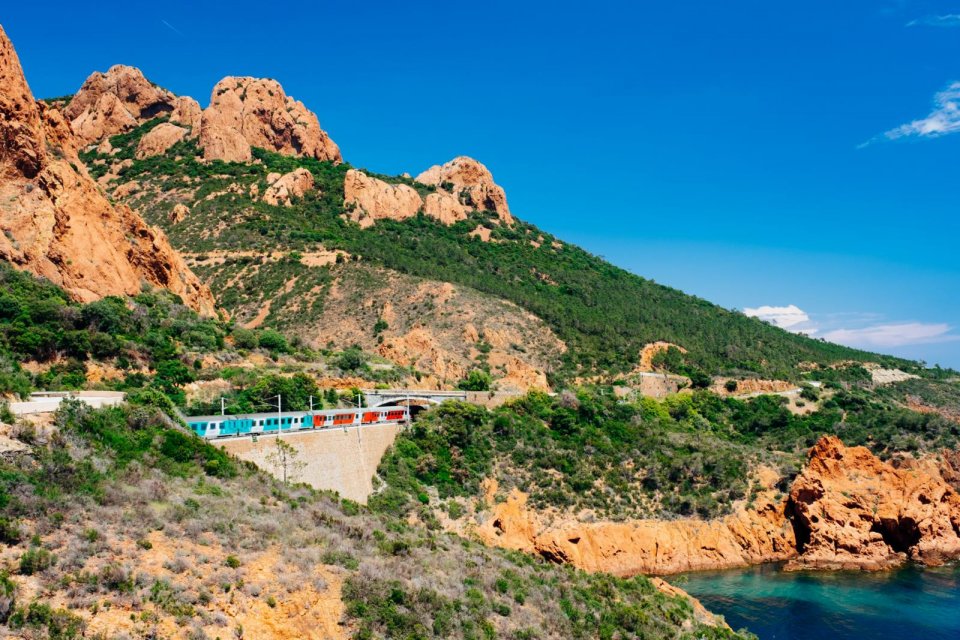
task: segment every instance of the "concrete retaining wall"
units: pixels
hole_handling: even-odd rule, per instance
[[[284,434],[281,438],[297,450],[298,461],[304,464],[294,480],[304,482],[316,488],[337,491],[341,496],[364,504],[373,490],[372,480],[382,456],[395,439],[402,426],[394,424],[341,428],[330,428],[318,431]],[[256,443],[252,438],[232,438],[214,443],[241,459],[249,461],[278,477],[283,472],[267,462],[269,454],[276,449],[276,436],[258,436]]]
[[[99,391],[77,391],[73,392],[38,392],[31,394],[30,401],[9,403],[9,408],[15,416],[55,412],[64,398],[69,398],[79,400],[95,408],[119,405],[124,401],[125,394],[121,392]]]

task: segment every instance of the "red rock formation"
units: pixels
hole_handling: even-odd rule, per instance
[[[808,463],[793,485],[788,499],[775,504],[771,490],[761,494],[754,509],[741,508],[727,517],[710,521],[691,519],[585,523],[569,520],[547,525],[543,517],[526,508],[526,496],[515,489],[504,502],[493,506],[492,515],[475,531],[486,543],[533,553],[588,570],[624,575],[640,573],[666,574],[693,570],[726,568],[771,561],[789,560],[789,569],[886,569],[910,560],[933,566],[960,557],[960,496],[950,483],[960,479],[960,454],[952,451],[918,460],[905,457],[898,469],[879,460],[865,447],[845,447],[837,437],[824,437],[810,451]],[[776,478],[767,478],[768,488]]]
[[[424,184],[437,186],[439,190],[446,185],[452,187],[454,196],[459,196],[462,192],[469,196],[469,205],[473,208],[495,212],[503,224],[511,225],[514,221],[508,206],[504,190],[494,182],[492,175],[484,165],[474,159],[464,156],[460,156],[441,166],[435,165],[417,176],[416,180]]]
[[[403,184],[394,185],[369,176],[358,170],[351,169],[346,172],[344,187],[344,201],[348,209],[347,216],[364,228],[372,226],[376,220],[385,219],[403,220],[414,216],[421,210],[423,203],[417,191],[411,187]]]
[[[491,517],[477,530],[480,537],[489,544],[535,553],[558,562],[570,563],[589,571],[602,571],[618,575],[633,575],[641,573],[666,574],[695,570],[728,568],[788,559],[795,554],[793,530],[785,514],[785,508],[762,498],[755,509],[744,509],[719,520],[682,519],[671,521],[648,520],[586,523],[571,521],[545,527],[536,515],[525,508],[526,496],[515,490],[506,501],[495,506]]]
[[[342,157],[338,147],[320,127],[317,117],[300,102],[287,96],[278,82],[273,80],[244,77],[226,77],[214,87],[210,104],[203,113],[200,135],[200,142],[205,159],[244,162],[251,160],[251,147],[260,147],[287,155],[297,155],[341,163]]]
[[[0,176],[0,258],[58,284],[80,301],[90,301],[106,295],[135,294],[141,290],[144,282],[168,289],[181,296],[188,305],[203,313],[214,314],[214,300],[208,288],[187,268],[161,231],[146,225],[142,219],[125,206],[113,207],[103,196],[77,156],[78,141],[60,112],[37,103],[32,97],[17,56],[5,33],[0,27]]]
[[[896,566],[908,559],[935,566],[960,555],[960,496],[943,477],[936,461],[930,457],[919,461],[908,458],[900,469],[878,460],[866,447],[845,447],[837,437],[823,437],[811,450],[806,467],[791,488],[790,497],[793,507],[800,555],[790,566],[794,568],[858,568],[872,570]]]
[[[187,129],[167,122],[155,126],[141,138],[135,153],[136,158],[141,159],[163,154],[172,146],[186,137],[189,133]]]
[[[276,206],[290,206],[292,197],[301,197],[308,191],[314,188],[315,181],[313,176],[307,169],[299,168],[291,172],[279,177],[268,186],[262,198],[264,202]]]
[[[138,124],[162,114],[174,111],[176,98],[172,93],[149,82],[139,69],[124,65],[115,65],[105,73],[95,72],[86,80],[64,111],[82,144],[88,144],[133,128]]]

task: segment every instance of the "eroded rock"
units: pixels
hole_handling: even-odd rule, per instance
[[[315,181],[313,176],[307,169],[299,168],[291,172],[276,178],[266,189],[263,196],[263,201],[274,206],[291,206],[291,198],[300,198],[308,191],[314,188]]]
[[[287,96],[278,82],[273,80],[244,77],[226,77],[214,87],[210,104],[203,113],[200,131],[200,142],[206,160],[216,160],[245,162],[251,159],[251,147],[258,147],[289,155],[303,156],[340,163],[342,158],[338,147],[320,126],[317,116],[306,108],[302,103]]]
[[[417,176],[416,181],[448,191],[471,209],[486,210],[496,213],[501,223],[509,225],[514,222],[508,206],[504,190],[494,182],[492,175],[484,165],[474,159],[464,156],[460,156],[442,165],[435,165]]]
[[[186,137],[189,133],[187,129],[167,122],[159,124],[148,132],[141,138],[135,153],[135,158],[142,159],[163,154],[172,146]]]
[[[181,296],[186,303],[201,313],[214,314],[214,300],[208,288],[188,269],[161,231],[151,227],[127,207],[110,205],[77,157],[79,142],[59,110],[38,104],[32,97],[17,56],[4,31],[0,28],[0,157],[0,245],[0,258],[57,284],[78,300],[89,301],[108,295],[134,294],[140,292],[144,282],[167,289]]]

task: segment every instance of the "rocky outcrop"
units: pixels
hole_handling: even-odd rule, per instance
[[[246,162],[251,160],[251,147],[258,147],[288,155],[303,156],[340,163],[342,158],[338,147],[320,126],[317,116],[308,110],[302,103],[287,96],[279,83],[273,80],[244,77],[226,77],[214,87],[209,106],[204,110],[200,130],[200,143],[206,160],[216,160]]]
[[[492,514],[476,531],[486,543],[533,553],[557,562],[570,563],[587,571],[601,571],[617,575],[633,575],[641,573],[668,574],[694,570],[728,568],[788,559],[795,554],[794,535],[782,504],[775,504],[767,498],[759,500],[755,509],[742,509],[727,517],[716,520],[681,519],[672,521],[646,520],[585,523],[571,520],[545,526],[538,515],[526,508],[526,496],[515,489],[505,501],[494,506]]]
[[[189,133],[187,129],[167,122],[157,125],[143,136],[138,144],[135,154],[135,158],[142,159],[163,154],[172,146],[186,137]]]
[[[190,128],[192,137],[199,135],[202,117],[202,110],[198,102],[191,97],[185,96],[178,96],[173,103],[174,108],[170,115],[170,122],[182,125]]]
[[[417,176],[416,180],[424,184],[436,186],[440,190],[448,191],[463,201],[469,208],[490,211],[496,213],[501,223],[509,225],[514,222],[508,206],[504,190],[494,182],[492,175],[484,165],[474,159],[464,156],[460,156],[443,165],[435,165]]]
[[[187,206],[181,203],[177,203],[170,212],[169,221],[173,224],[177,224],[185,220],[190,211]]]
[[[810,451],[807,466],[795,480],[787,499],[775,500],[776,473],[766,471],[758,478],[767,489],[760,493],[753,508],[742,506],[727,517],[709,521],[693,519],[582,523],[570,518],[552,521],[526,507],[526,495],[514,488],[505,501],[495,503],[489,484],[486,493],[489,515],[475,531],[488,544],[524,551],[589,570],[624,575],[640,573],[667,574],[695,570],[720,569],[788,559],[787,569],[852,569],[875,570],[895,567],[909,560],[933,566],[960,557],[960,496],[954,487],[960,480],[960,453],[948,452],[919,459],[901,457],[897,466],[881,461],[864,447],[845,447],[835,435],[822,438]]]
[[[347,217],[365,228],[372,226],[377,220],[384,219],[402,220],[415,216],[422,208],[423,202],[415,189],[403,184],[394,185],[369,176],[358,170],[351,169],[346,172],[344,187],[344,201],[347,208]]]
[[[162,232],[148,225],[126,206],[113,206],[105,199],[77,156],[78,140],[59,111],[38,104],[33,98],[12,45],[0,27],[0,175],[0,258],[60,285],[78,300],[89,301],[108,295],[134,294],[141,290],[144,282],[168,289],[181,296],[188,305],[203,313],[214,314],[214,301],[208,288],[200,283],[169,244]]]
[[[414,188],[404,184],[391,184],[379,179],[371,177],[360,171],[351,169],[347,173],[345,179],[345,195],[344,202],[348,210],[347,217],[366,229],[378,220],[385,219],[401,220],[409,218],[422,211],[426,216],[434,218],[440,222],[449,225],[465,219],[474,208],[463,203],[454,195],[440,188],[422,198]]]
[[[84,83],[64,111],[81,143],[88,144],[133,128],[140,123],[166,113],[174,111],[176,98],[172,93],[149,82],[139,69],[124,65],[114,65],[106,73],[94,72]]]
[[[471,210],[469,206],[462,204],[454,195],[442,190],[428,194],[424,199],[424,211],[425,215],[432,217],[444,224],[452,224],[458,221],[466,219]]]
[[[943,477],[938,464],[931,458],[920,460],[905,458],[899,468],[879,460],[866,447],[845,447],[839,439],[831,436],[822,438],[810,451],[807,465],[792,487],[790,493],[800,555],[790,566],[794,568],[862,569],[873,570],[899,565],[908,559],[928,565],[936,565],[960,556],[960,496]]]
[[[276,206],[291,206],[291,198],[299,198],[314,187],[315,181],[313,176],[307,169],[299,168],[291,172],[276,178],[267,188],[262,198],[264,202]]]

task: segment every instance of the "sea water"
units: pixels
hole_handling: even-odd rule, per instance
[[[723,615],[733,629],[745,628],[764,640],[883,640],[960,640],[960,567],[923,568],[914,566],[889,572],[783,572],[778,565],[763,565],[745,569],[692,573],[674,577],[669,580],[696,597],[712,612]]]

